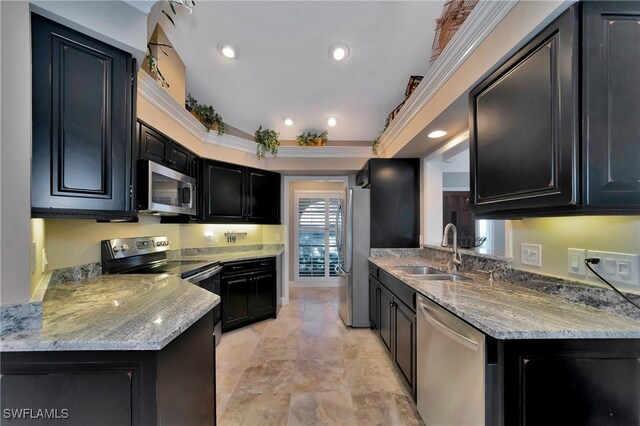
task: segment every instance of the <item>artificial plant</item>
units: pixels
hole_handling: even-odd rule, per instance
[[[263,129],[261,125],[256,131],[254,135],[254,140],[257,144],[256,154],[257,154],[259,158],[263,158],[266,153],[271,153],[275,158],[278,153],[278,149],[280,145],[279,137],[279,133],[277,131],[270,129]]]
[[[219,136],[226,133],[227,129],[221,115],[215,112],[215,110],[211,105],[199,104],[197,100],[188,93],[185,108],[190,112],[204,125],[208,133],[215,124]]]
[[[380,150],[380,140],[386,129],[388,128],[389,124],[389,119],[387,116],[384,127],[378,134],[374,140],[372,146],[372,152],[374,155],[378,155]]]
[[[296,141],[299,146],[323,146],[327,143],[328,139],[328,133],[326,130],[318,134],[307,131],[296,137]]]

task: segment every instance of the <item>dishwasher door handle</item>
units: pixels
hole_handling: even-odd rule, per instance
[[[446,335],[457,342],[461,344],[474,351],[478,351],[480,344],[477,342],[463,335],[452,329],[432,316],[429,312],[429,308],[425,305],[421,303],[418,303],[420,311],[427,321],[437,328]]]

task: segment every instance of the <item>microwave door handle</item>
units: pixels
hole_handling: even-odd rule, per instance
[[[189,188],[189,195],[190,193],[188,208],[193,208],[193,206],[195,198],[195,186],[192,184],[186,181],[185,186]]]

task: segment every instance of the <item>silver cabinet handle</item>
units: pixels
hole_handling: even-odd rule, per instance
[[[480,345],[473,340],[468,338],[446,326],[446,325],[436,319],[430,314],[428,310],[429,308],[423,304],[419,303],[420,310],[425,318],[433,325],[438,328],[445,334],[449,337],[461,344],[474,351],[478,351]]]

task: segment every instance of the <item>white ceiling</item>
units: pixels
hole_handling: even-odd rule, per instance
[[[372,140],[382,128],[387,114],[403,100],[409,75],[424,75],[428,66],[436,19],[441,14],[443,0],[411,2],[344,1],[322,2],[229,1],[197,2],[192,15],[182,14],[177,18],[175,30],[170,24],[163,26],[187,68],[187,90],[202,103],[212,104],[228,124],[252,134],[259,125],[276,129],[284,140],[293,139],[304,130],[321,130],[326,128],[325,119],[330,116],[339,117],[338,126],[329,129],[329,138],[335,140]],[[345,43],[351,48],[349,58],[343,62],[331,61],[328,48],[338,42]],[[217,53],[217,46],[222,40],[237,45],[238,53],[236,60],[225,59]],[[293,127],[285,127],[283,117],[294,117]]]

